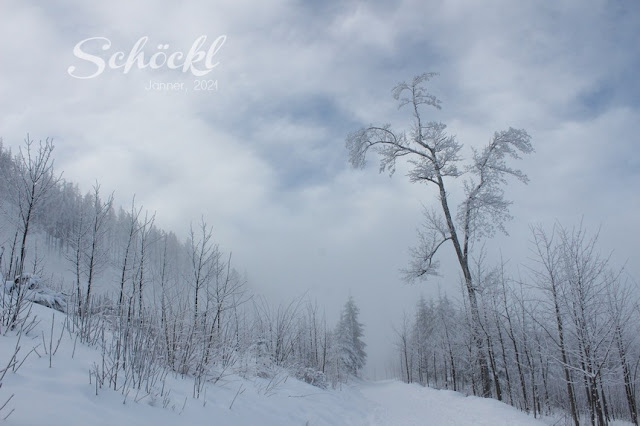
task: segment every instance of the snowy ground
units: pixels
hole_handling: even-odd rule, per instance
[[[101,359],[97,350],[77,343],[74,356],[74,340],[66,333],[49,369],[49,358],[44,353],[42,345],[44,335],[47,342],[51,332],[52,310],[34,304],[33,312],[41,321],[28,337],[22,336],[20,361],[34,347],[40,345],[36,352],[32,352],[16,373],[9,372],[4,379],[4,385],[0,391],[0,406],[13,393],[13,398],[0,414],[0,418],[5,416],[11,409],[15,410],[4,423],[8,425],[153,425],[157,426],[185,424],[194,425],[430,425],[540,425],[545,424],[497,401],[465,396],[454,392],[440,391],[394,381],[373,382],[361,381],[354,382],[338,390],[323,390],[284,376],[277,379],[278,385],[272,388],[267,379],[246,379],[236,376],[227,377],[223,383],[208,386],[205,397],[192,399],[192,381],[170,377],[166,384],[172,389],[168,399],[152,399],[131,394],[126,399],[121,393],[105,389],[100,390],[97,397],[95,386],[89,384],[89,370],[93,364]],[[0,369],[4,368],[16,345],[17,337],[12,332],[0,337]],[[61,329],[62,314],[56,313],[54,336],[58,336]]]
[[[375,411],[361,424],[380,425],[435,425],[442,426],[465,425],[477,425],[498,426],[523,425],[539,426],[543,423],[507,405],[495,400],[472,397],[468,397],[456,392],[430,389],[417,385],[409,385],[396,381],[386,381],[363,384],[359,391],[367,400],[375,402],[376,406]]]

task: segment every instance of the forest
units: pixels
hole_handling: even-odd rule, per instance
[[[290,375],[320,388],[337,387],[359,374],[366,360],[358,307],[352,297],[347,300],[339,318],[328,320],[319,305],[302,295],[276,305],[250,292],[246,280],[234,268],[231,252],[224,252],[215,241],[212,228],[204,219],[193,225],[186,241],[180,241],[174,233],[160,229],[154,223],[155,216],[133,201],[127,210],[114,205],[113,194],[103,194],[99,183],[94,184],[91,191],[83,195],[76,184],[66,181],[54,166],[54,143],[50,138],[37,142],[28,136],[16,154],[0,145],[0,199],[3,218],[0,266],[4,280],[0,309],[0,334],[29,334],[35,323],[30,307],[32,302],[54,308],[66,315],[65,329],[80,342],[98,348],[102,354],[102,362],[91,370],[90,377],[97,389],[108,388],[121,393],[140,392],[165,397],[164,380],[170,373],[193,381],[192,397],[198,399],[208,383],[216,383],[230,374],[268,378],[267,393]],[[0,387],[6,373],[30,355],[16,345],[15,353],[0,373]],[[1,401],[0,408],[1,413],[9,401]],[[64,262],[62,269],[50,264]]]

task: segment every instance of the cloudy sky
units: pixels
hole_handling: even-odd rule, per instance
[[[626,262],[632,275],[639,278],[640,228],[640,82],[640,3],[632,0],[554,1],[334,1],[136,1],[91,2],[70,0],[2,1],[0,7],[0,134],[6,146],[19,147],[28,131],[34,139],[55,138],[57,168],[87,191],[96,179],[108,190],[115,190],[118,203],[127,204],[134,194],[145,208],[156,212],[159,225],[185,236],[190,222],[203,215],[257,292],[276,298],[309,293],[335,318],[349,294],[355,296],[365,325],[373,368],[380,370],[390,353],[391,324],[399,324],[403,310],[412,311],[415,297],[444,291],[457,295],[458,276],[448,252],[443,250],[444,276],[414,287],[402,284],[398,270],[406,265],[423,206],[435,202],[432,189],[409,183],[401,167],[394,177],[378,174],[375,160],[363,170],[349,169],[344,141],[347,133],[370,123],[393,123],[400,128],[407,124],[407,111],[398,110],[390,92],[394,84],[428,70],[440,73],[429,87],[444,102],[442,111],[431,110],[429,119],[445,122],[466,147],[486,145],[494,131],[512,127],[528,129],[537,152],[518,164],[530,176],[530,185],[510,184],[506,193],[514,202],[508,237],[496,237],[489,245],[490,256],[504,255],[514,266],[527,260],[528,226],[534,222],[550,226],[557,220],[571,226],[582,219],[590,229],[602,228],[602,250],[613,250],[618,264]],[[202,51],[218,43],[211,62],[218,65],[202,78],[167,66],[125,69],[106,66],[101,74],[89,79],[74,78],[69,71],[86,76],[97,71],[96,65],[73,54],[75,46],[84,40],[83,51],[107,59],[118,52],[128,55],[143,36],[145,64],[161,44],[165,53],[188,52],[200,36],[206,36]],[[151,82],[182,85],[184,91],[146,90]],[[216,90],[195,91],[203,82]]]

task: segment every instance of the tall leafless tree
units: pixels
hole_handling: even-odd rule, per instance
[[[123,214],[127,221],[127,231],[124,249],[120,281],[120,287],[118,305],[119,313],[122,314],[123,310],[125,294],[125,284],[127,280],[127,275],[131,266],[132,260],[131,258],[133,254],[137,237],[137,233],[139,232],[139,219],[142,208],[136,208],[135,205],[135,197],[133,197],[131,211],[129,214]]]
[[[547,294],[557,335],[552,340],[560,351],[560,357],[571,415],[575,426],[579,426],[579,414],[577,410],[572,369],[569,358],[566,341],[565,320],[562,312],[564,308],[561,301],[562,295],[566,293],[566,284],[562,276],[560,250],[555,241],[555,231],[549,235],[540,227],[532,228],[534,258],[539,267],[530,269],[538,288]]]
[[[148,252],[149,248],[147,247],[153,242],[149,239],[151,234],[154,229],[155,213],[150,216],[146,211],[144,221],[141,222],[139,229],[140,249],[138,259],[138,268],[136,274],[138,301],[138,310],[140,315],[142,315],[144,300],[143,292],[146,284],[146,274],[145,274],[149,256]],[[134,289],[135,294],[136,289]]]
[[[87,284],[83,312],[86,313],[90,305],[93,286],[96,276],[104,266],[107,260],[104,245],[104,239],[107,232],[107,218],[113,203],[113,194],[110,194],[105,202],[100,197],[100,186],[96,181],[91,194],[91,199],[93,206],[89,232],[90,240],[86,256]]]
[[[54,148],[53,140],[49,138],[35,146],[34,142],[28,134],[25,140],[25,146],[20,148],[19,152],[14,162],[15,169],[11,177],[11,184],[9,188],[9,195],[12,203],[17,209],[20,234],[20,248],[16,270],[16,275],[20,275],[23,269],[27,250],[27,239],[33,223],[33,219],[38,209],[42,208],[50,191],[60,179],[60,175],[55,175],[53,167],[54,162],[51,156]]]
[[[447,242],[452,243],[464,279],[474,328],[473,332],[482,383],[482,394],[486,397],[491,396],[491,382],[485,345],[480,326],[481,319],[478,306],[477,294],[478,288],[471,275],[469,252],[473,241],[479,238],[492,235],[497,230],[505,231],[504,222],[510,218],[508,211],[510,202],[505,199],[502,187],[506,182],[506,177],[511,176],[526,183],[528,178],[519,170],[509,167],[506,160],[520,158],[520,154],[533,152],[530,137],[525,130],[510,128],[504,131],[496,132],[488,145],[480,151],[474,150],[470,162],[462,163],[461,150],[462,146],[454,136],[446,133],[446,127],[443,123],[425,121],[422,110],[426,107],[441,108],[441,101],[426,90],[425,83],[437,74],[427,73],[415,77],[410,83],[400,83],[393,90],[393,95],[401,107],[409,106],[412,116],[412,126],[409,132],[393,130],[389,124],[378,126],[368,126],[348,135],[346,142],[353,167],[364,167],[366,154],[371,150],[380,155],[380,172],[387,171],[394,173],[397,159],[406,158],[412,167],[408,174],[411,181],[435,186],[438,190],[440,209],[426,212],[425,231],[419,234],[419,244],[413,251],[413,259],[405,274],[406,280],[413,281],[437,274],[439,264],[435,257],[439,249]],[[453,201],[451,193],[446,190],[449,180],[461,181],[465,196],[456,211],[452,206]]]

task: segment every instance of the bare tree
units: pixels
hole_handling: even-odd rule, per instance
[[[10,199],[18,210],[20,235],[20,248],[16,271],[16,275],[20,275],[23,271],[27,248],[27,240],[37,209],[41,208],[51,190],[61,178],[54,174],[52,152],[54,148],[52,139],[47,138],[44,143],[40,140],[38,147],[34,146],[34,141],[27,135],[24,148],[21,147],[15,161],[15,169],[10,187]]]
[[[602,257],[596,250],[598,233],[589,238],[581,223],[580,226],[570,231],[561,227],[559,228],[561,259],[566,287],[568,317],[573,327],[572,331],[577,344],[577,356],[583,378],[592,425],[607,426],[609,422],[605,396],[602,390],[603,371],[606,367],[613,347],[611,335],[615,330],[615,324],[607,314],[605,298],[608,291],[617,280],[612,276],[608,257]]]
[[[75,211],[75,215],[67,243],[71,250],[65,253],[65,256],[72,265],[73,271],[75,278],[76,300],[76,307],[79,314],[82,310],[83,296],[84,266],[84,255],[87,249],[87,236],[89,231],[86,225],[86,215],[85,206],[80,201]]]
[[[263,344],[270,361],[275,365],[280,366],[287,366],[293,357],[296,342],[299,337],[300,331],[296,326],[300,318],[299,314],[302,306],[302,297],[291,300],[288,304],[280,304],[276,307],[271,306],[264,298],[254,299],[255,325],[259,341]]]
[[[534,243],[534,266],[530,268],[536,290],[540,290],[539,308],[530,315],[545,332],[551,347],[557,354],[552,356],[561,367],[574,424],[579,425],[579,407],[588,410],[591,425],[606,426],[611,419],[612,409],[620,413],[619,403],[614,408],[610,406],[612,388],[616,388],[619,401],[623,400],[620,383],[624,383],[624,392],[632,422],[637,420],[635,400],[626,352],[630,339],[624,337],[629,326],[630,310],[626,303],[631,303],[632,298],[627,294],[628,301],[623,300],[624,290],[620,283],[620,272],[612,269],[609,257],[600,255],[597,251],[598,234],[589,236],[581,224],[570,230],[556,224],[550,234],[538,227],[533,229]],[[614,355],[617,351],[620,362],[617,369]],[[622,375],[622,380],[608,381],[618,375]],[[580,396],[580,386],[585,391]]]
[[[525,130],[510,128],[506,131],[496,132],[488,145],[480,151],[473,150],[472,159],[464,165],[460,154],[462,146],[453,135],[447,135],[443,122],[424,122],[422,108],[431,106],[439,109],[442,103],[425,89],[424,84],[433,77],[435,73],[426,73],[415,77],[410,83],[400,83],[393,89],[393,95],[400,107],[409,106],[413,117],[413,124],[410,132],[393,130],[390,125],[370,126],[349,134],[346,141],[351,163],[355,167],[364,167],[366,155],[370,149],[380,155],[380,171],[394,172],[397,159],[406,158],[412,167],[408,174],[410,181],[434,185],[439,191],[440,210],[427,211],[425,230],[419,234],[419,244],[413,251],[413,259],[405,273],[405,279],[409,282],[437,274],[439,263],[435,258],[439,248],[449,241],[453,245],[464,280],[471,312],[474,340],[479,362],[482,385],[482,394],[486,397],[491,396],[491,381],[484,341],[480,327],[480,317],[477,298],[478,289],[472,278],[469,255],[470,245],[478,238],[492,236],[496,229],[505,232],[504,223],[509,217],[508,209],[510,202],[504,199],[503,186],[508,175],[526,183],[528,178],[521,171],[508,166],[506,159],[519,159],[521,153],[532,153],[530,137]],[[453,200],[446,186],[448,179],[463,179],[464,198],[455,212],[451,205]]]
[[[153,242],[149,240],[150,235],[154,229],[155,213],[149,217],[148,211],[146,212],[144,220],[139,227],[140,245],[138,268],[136,275],[138,285],[137,289],[138,293],[138,306],[139,314],[142,315],[144,298],[143,296],[143,292],[146,282],[145,270],[148,256],[148,245]]]
[[[127,280],[127,274],[129,270],[131,260],[130,258],[133,251],[138,231],[139,231],[139,219],[142,208],[136,209],[135,204],[135,197],[133,197],[131,211],[129,214],[123,214],[127,219],[128,222],[127,227],[128,228],[125,246],[123,256],[123,260],[120,281],[120,288],[118,304],[119,313],[122,314],[125,294],[125,284]]]
[[[27,252],[27,240],[35,221],[36,216],[43,207],[51,190],[61,177],[54,175],[52,153],[54,147],[51,139],[47,138],[45,142],[40,141],[37,150],[32,139],[27,135],[24,148],[21,147],[13,162],[13,166],[0,169],[4,179],[8,184],[7,188],[10,208],[16,212],[17,224],[10,256],[9,267],[7,273],[8,278],[15,278],[16,286],[10,291],[11,295],[8,301],[2,298],[2,323],[9,328],[13,328],[20,322],[20,318],[24,311],[24,302],[26,298],[26,288],[29,280],[23,276]],[[33,260],[37,263],[37,252]],[[19,251],[14,261],[15,251]],[[5,156],[4,165],[8,166]]]
[[[561,299],[565,291],[566,283],[562,277],[561,255],[559,247],[554,243],[555,230],[549,235],[540,227],[532,228],[534,243],[534,259],[538,265],[538,269],[534,268],[530,269],[538,288],[546,293],[550,303],[550,308],[557,335],[552,340],[560,351],[560,357],[571,415],[575,426],[579,426],[579,416],[577,408],[570,361],[566,344],[565,320],[562,313],[564,309]]]
[[[197,234],[192,225],[190,232],[190,258],[194,292],[193,306],[194,322],[194,328],[198,327],[200,312],[203,301],[203,291],[206,292],[209,285],[215,277],[215,268],[219,263],[221,255],[218,245],[213,242],[212,230],[202,217]]]
[[[631,320],[632,310],[630,309],[633,298],[633,292],[626,282],[622,285],[618,286],[612,286],[608,290],[608,299],[609,313],[613,319],[615,328],[614,335],[615,344],[618,354],[624,385],[624,392],[632,423],[637,426],[639,421],[634,380],[631,373],[631,367],[629,361],[629,338],[624,336],[632,329],[633,324]]]
[[[113,194],[110,195],[106,201],[102,201],[100,197],[100,186],[97,182],[93,187],[91,198],[93,206],[93,214],[91,220],[89,234],[90,232],[90,241],[86,257],[87,283],[84,306],[84,312],[87,312],[90,304],[92,288],[95,277],[106,262],[106,254],[104,253],[103,240],[107,232],[106,225],[106,220],[113,203]]]
[[[420,298],[416,306],[415,318],[412,331],[412,339],[416,354],[417,362],[417,369],[418,381],[424,385],[429,385],[429,362],[431,353],[430,348],[432,341],[435,337],[435,317],[433,305],[428,305],[423,296]]]
[[[394,327],[394,331],[396,335],[396,341],[395,345],[400,353],[400,366],[403,373],[403,379],[408,383],[413,383],[413,361],[414,349],[411,341],[409,321],[406,312],[403,317],[401,328],[399,330]]]

